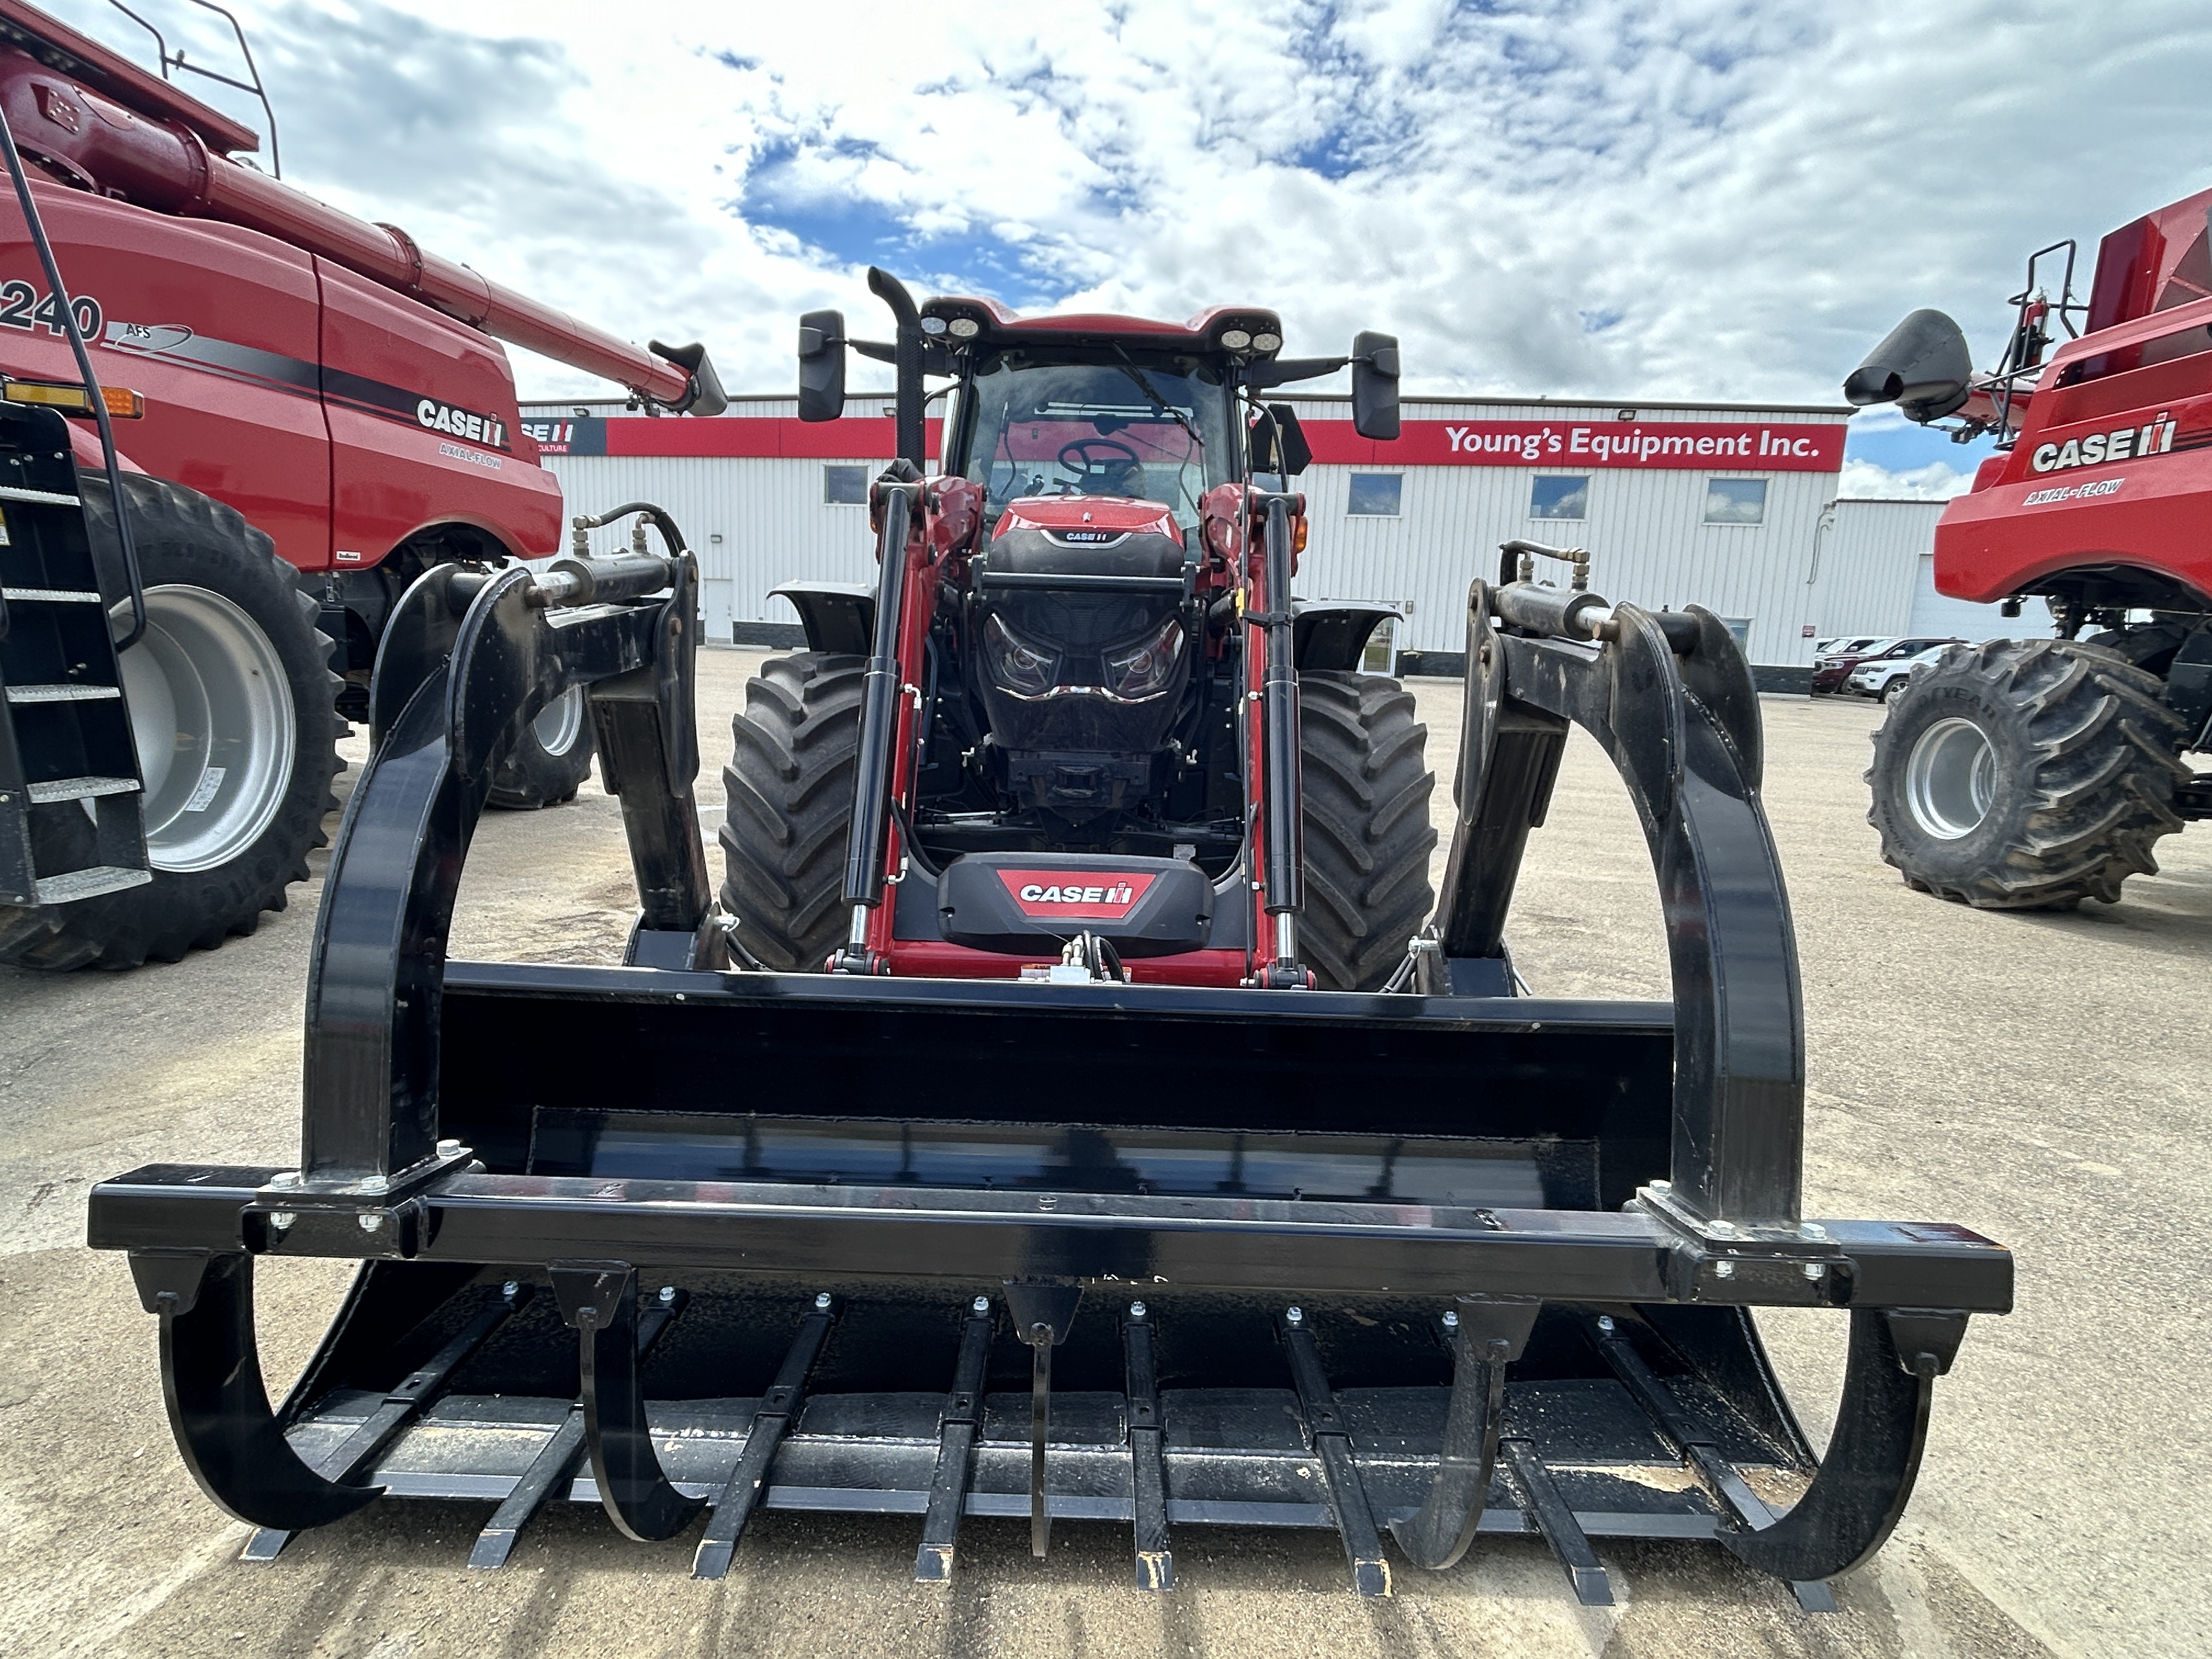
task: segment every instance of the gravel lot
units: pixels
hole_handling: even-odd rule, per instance
[[[1330,1535],[1178,1529],[1176,1592],[1148,1597],[1130,1588],[1123,1529],[1060,1522],[1048,1571],[1030,1562],[1021,1522],[966,1522],[958,1582],[947,1592],[910,1583],[915,1524],[769,1513],[756,1521],[726,1583],[690,1581],[690,1543],[628,1545],[594,1509],[543,1516],[501,1573],[463,1569],[483,1505],[378,1510],[301,1539],[270,1566],[233,1562],[246,1534],[202,1500],[175,1456],[161,1413],[151,1320],[138,1311],[122,1260],[80,1248],[88,1185],[155,1158],[283,1162],[296,1151],[301,994],[319,885],[219,952],[122,976],[0,975],[0,1653],[276,1656],[864,1654],[1581,1655],[2182,1656],[2212,1650],[2212,1327],[2185,1218],[2204,1214],[2212,1038],[2201,1015],[2212,950],[2212,828],[2165,842],[2163,873],[2130,883],[2125,902],[2063,917],[1978,914],[1908,893],[1875,856],[1859,778],[1880,710],[1866,703],[1767,699],[1768,799],[1798,915],[1810,1038],[1808,1209],[1815,1215],[1954,1219],[2012,1245],[2021,1260],[2020,1310],[1977,1325],[1937,1398],[1932,1444],[1913,1510],[1878,1563],[1838,1587],[1843,1612],[1820,1620],[1710,1547],[1599,1545],[1624,1594],[1619,1608],[1579,1610],[1540,1544],[1488,1539],[1452,1574],[1400,1573],[1394,1600],[1361,1602]],[[1665,995],[1658,905],[1627,800],[1594,746],[1577,739],[1524,875],[1510,936],[1524,976],[1546,994]],[[464,889],[453,953],[568,962],[615,960],[633,905],[616,803],[591,787],[573,807],[486,818]],[[330,1264],[283,1263],[262,1276],[264,1361],[275,1388],[306,1358],[344,1278]],[[1798,1314],[1766,1328],[1804,1416],[1820,1421],[1833,1401],[1842,1322]],[[728,718],[757,653],[714,651],[702,659],[702,797],[718,815]],[[1436,769],[1449,777],[1459,686],[1417,681]]]

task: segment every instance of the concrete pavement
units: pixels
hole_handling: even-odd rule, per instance
[[[124,976],[0,975],[0,1653],[329,1655],[1109,1654],[2182,1656],[2212,1646],[2212,1591],[2202,1547],[2212,1517],[2212,1328],[2200,1291],[2211,1041],[2200,1015],[2212,951],[2212,828],[2163,842],[2162,874],[2130,882],[2124,902],[2062,917],[1978,914],[1908,892],[1876,859],[1859,781],[1877,708],[1768,699],[1769,805],[1790,882],[1807,985],[1810,1212],[1957,1220],[2012,1245],[2021,1262],[2020,1310],[1977,1323],[1938,1398],[1931,1449],[1912,1510],[1879,1562],[1840,1586],[1841,1613],[1820,1620],[1709,1547],[1600,1545],[1626,1591],[1618,1609],[1578,1610],[1540,1545],[1490,1539],[1449,1575],[1401,1571],[1394,1600],[1361,1602],[1330,1536],[1179,1528],[1174,1595],[1134,1591],[1121,1528],[1062,1522],[1048,1571],[1030,1562],[1020,1523],[968,1522],[957,1583],[947,1592],[912,1584],[913,1522],[769,1514],[757,1520],[725,1584],[689,1580],[690,1543],[629,1545],[597,1511],[563,1507],[532,1527],[508,1569],[481,1575],[462,1566],[483,1506],[378,1510],[302,1539],[267,1567],[234,1562],[244,1534],[202,1500],[177,1460],[162,1418],[152,1340],[120,1260],[80,1248],[88,1183],[154,1158],[283,1162],[296,1147],[301,990],[318,885],[222,951]],[[1664,995],[1659,914],[1639,831],[1603,757],[1579,739],[1570,750],[1549,824],[1534,837],[1510,935],[1523,975],[1547,994]],[[591,785],[573,807],[487,818],[464,886],[453,954],[611,961],[633,905],[616,805]],[[262,1275],[264,1363],[277,1389],[313,1346],[345,1276],[330,1263],[282,1263]],[[1842,1322],[1808,1314],[1765,1322],[1803,1416],[1822,1421],[1833,1402]],[[702,801],[720,805],[717,768],[754,653],[711,652],[702,659]],[[1460,688],[1417,682],[1435,768],[1448,780]]]

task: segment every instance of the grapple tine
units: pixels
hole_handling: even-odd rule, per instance
[[[1578,1601],[1583,1606],[1603,1607],[1615,1604],[1607,1572],[1595,1555],[1587,1537],[1532,1443],[1516,1438],[1503,1441],[1500,1449],[1529,1513],[1565,1571]]]
[[[618,1529],[636,1541],[659,1541],[680,1532],[704,1506],[704,1499],[684,1497],[669,1483],[652,1446],[640,1377],[635,1270],[625,1262],[565,1261],[551,1264],[550,1274],[565,1322],[579,1331],[582,1410],[586,1445],[602,1503]]]
[[[953,1382],[940,1413],[939,1444],[915,1571],[917,1582],[945,1583],[951,1577],[957,1536],[967,1492],[972,1450],[977,1431],[992,1322],[988,1298],[977,1297],[969,1316],[965,1319]]]
[[[726,1574],[740,1535],[764,1492],[775,1454],[790,1422],[801,1408],[806,1383],[836,1318],[835,1300],[825,1291],[816,1297],[812,1310],[805,1316],[774,1382],[757,1410],[736,1467],[716,1502],[695,1556],[692,1577],[719,1580]]]
[[[1453,1334],[1454,1374],[1439,1465],[1419,1513],[1391,1527],[1398,1544],[1418,1565],[1434,1570],[1449,1569],[1464,1557],[1480,1524],[1496,1462],[1507,1365],[1522,1352],[1541,1304],[1534,1297],[1475,1296],[1458,1298],[1456,1310],[1446,1316]]]
[[[451,1376],[500,1325],[530,1299],[533,1287],[509,1281],[501,1296],[482,1308],[422,1366],[411,1371],[387,1393],[385,1401],[349,1435],[319,1462],[316,1471],[326,1479],[343,1485],[366,1469],[381,1449],[441,1391]],[[294,1529],[264,1527],[249,1540],[240,1559],[257,1562],[274,1559],[295,1534]]]
[[[1598,1350],[1664,1438],[1674,1446],[1736,1524],[1720,1540],[1748,1564],[1786,1580],[1806,1612],[1833,1612],[1833,1597],[1820,1582],[1850,1570],[1875,1552],[1888,1535],[1909,1497],[1924,1443],[1933,1376],[1947,1367],[1964,1334],[1966,1315],[1853,1310],[1850,1346],[1835,1436],[1803,1498],[1778,1519],[1702,1430],[1682,1413],[1644,1360],[1606,1316],[1596,1321]],[[1891,1334],[1891,1322],[1902,1319],[1915,1344],[1909,1371]]]
[[[167,1413],[184,1460],[203,1492],[223,1510],[252,1525],[297,1529],[328,1523],[374,1502],[381,1489],[340,1486],[311,1468],[295,1451],[272,1413],[257,1355],[250,1255],[198,1249],[132,1249],[129,1260],[143,1306],[160,1317],[160,1360]]]
[[[1031,1553],[1040,1560],[1048,1555],[1050,1525],[1049,1499],[1047,1484],[1047,1449],[1048,1441],[1052,1340],[1051,1328],[1041,1322],[1030,1327],[1024,1338],[1032,1347],[1031,1452],[1030,1504]]]
[[[1287,1352],[1306,1435],[1322,1467],[1332,1512],[1353,1573],[1355,1588],[1362,1595],[1382,1596],[1392,1594],[1390,1571],[1362,1481],[1351,1453],[1348,1428],[1337,1407],[1302,1310],[1292,1306],[1278,1320],[1278,1329]]]
[[[504,1565],[518,1543],[520,1532],[562,1484],[570,1479],[585,1449],[583,1409],[580,1400],[569,1411],[510,1493],[502,1500],[477,1539],[467,1564],[470,1568],[489,1570]],[[641,1360],[682,1308],[686,1296],[673,1287],[664,1287],[658,1299],[639,1321],[639,1353]]]
[[[1722,1541],[1747,1564],[1792,1581],[1828,1580],[1858,1565],[1881,1547],[1901,1516],[1917,1476],[1925,1444],[1935,1377],[1947,1371],[1966,1330],[1967,1315],[1933,1310],[1853,1310],[1850,1351],[1835,1430],[1814,1480],[1796,1504],[1767,1527],[1723,1534]]]
[[[1139,1589],[1166,1592],[1173,1588],[1173,1562],[1169,1534],[1163,1425],[1158,1405],[1152,1328],[1145,1303],[1132,1303],[1124,1328],[1127,1431],[1132,1462],[1132,1492],[1135,1576]]]

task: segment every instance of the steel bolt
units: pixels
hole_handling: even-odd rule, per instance
[[[1799,1238],[1808,1241],[1824,1241],[1829,1237],[1825,1226],[1811,1222],[1801,1223],[1798,1231]]]
[[[814,1304],[817,1311],[827,1311],[832,1304],[832,1297],[826,1291],[817,1294]]]
[[[372,1233],[380,1231],[385,1217],[380,1212],[364,1212],[357,1215],[357,1222],[363,1231]]]
[[[442,1158],[452,1158],[462,1152],[462,1144],[458,1139],[444,1138],[436,1142],[436,1153]]]
[[[659,1301],[665,1305],[672,1305],[676,1297],[676,1288],[672,1285],[664,1285],[659,1289]]]
[[[1716,1263],[1715,1273],[1717,1277],[1726,1279],[1735,1277],[1735,1267],[1732,1261],[1723,1260]]]
[[[1615,1328],[1614,1321],[1611,1316],[1600,1316],[1596,1322],[1598,1329],[1602,1333],[1612,1333]]]
[[[296,1217],[294,1212],[275,1212],[270,1218],[273,1226],[279,1231],[288,1230],[295,1224]]]
[[[1294,1326],[1303,1323],[1303,1310],[1296,1305],[1286,1309],[1285,1318],[1287,1322]]]
[[[1140,1300],[1131,1303],[1129,1310],[1130,1316],[1133,1319],[1143,1320],[1146,1316],[1147,1310],[1145,1304]]]
[[[1460,1323],[1459,1316],[1455,1310],[1447,1310],[1442,1315],[1442,1322],[1447,1330],[1455,1330]]]
[[[1804,1276],[1812,1280],[1817,1280],[1824,1277],[1826,1269],[1825,1264],[1820,1262],[1808,1261],[1802,1266]]]
[[[990,1304],[988,1297],[978,1296],[974,1300],[972,1305],[973,1312],[977,1315],[984,1315],[989,1311]]]
[[[1671,1192],[1671,1182],[1663,1179],[1651,1181],[1649,1184],[1650,1190],[1656,1193],[1663,1194]]]
[[[520,1285],[519,1280],[510,1279],[504,1282],[502,1285],[502,1294],[505,1297],[512,1298],[519,1293]]]
[[[389,1181],[382,1176],[369,1176],[360,1181],[359,1187],[362,1191],[370,1194],[382,1194],[389,1191]]]
[[[1713,1236],[1727,1237],[1734,1236],[1737,1231],[1734,1224],[1724,1219],[1714,1219],[1708,1224],[1708,1230]]]

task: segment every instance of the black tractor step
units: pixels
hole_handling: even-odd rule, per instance
[[[149,882],[140,765],[123,690],[120,662],[81,500],[71,490],[0,485],[0,906],[54,905],[118,891]],[[52,485],[76,479],[63,417],[51,409],[11,404],[0,410],[0,459],[18,476]],[[89,826],[56,821],[53,807],[85,802],[92,816]]]

